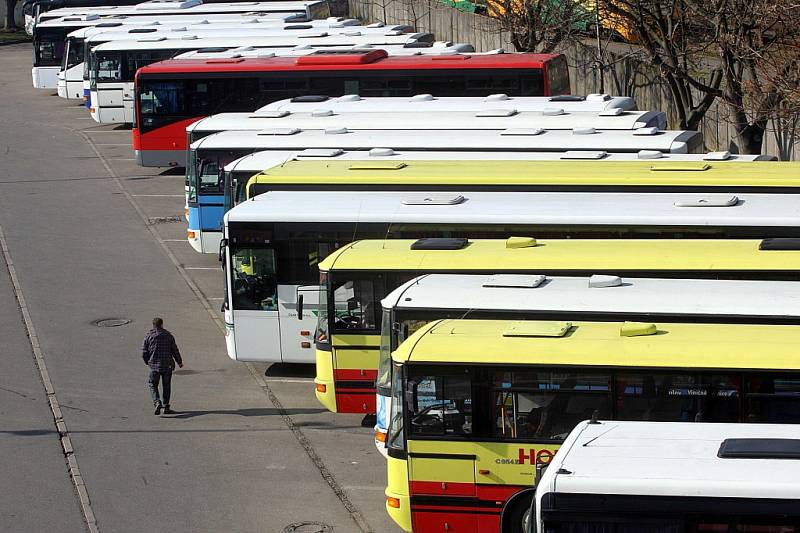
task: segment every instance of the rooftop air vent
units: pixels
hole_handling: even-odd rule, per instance
[[[395,155],[395,151],[390,148],[371,148],[368,153],[369,157],[386,157]]]
[[[597,133],[596,129],[592,127],[577,127],[572,130],[573,135],[592,135]]]
[[[257,132],[257,135],[270,136],[285,136],[297,134],[301,131],[299,128],[269,128]]]
[[[333,110],[329,109],[314,109],[311,113],[312,118],[313,117],[326,117],[333,116],[334,114]]]
[[[707,197],[687,199],[682,199],[674,202],[674,207],[729,207],[737,205],[739,201],[738,196],[727,196],[723,197]]]
[[[730,151],[718,151],[716,152],[710,152],[704,155],[703,159],[713,161],[723,161],[728,160],[732,157]]]
[[[304,30],[313,29],[313,26],[308,24],[292,24],[294,25],[290,25],[284,26],[284,30]]]
[[[572,323],[568,322],[544,321],[518,321],[510,323],[508,328],[501,333],[505,337],[549,337],[560,338],[565,336],[572,327]]]
[[[620,328],[620,336],[625,337],[647,336],[654,335],[658,332],[656,324],[648,323],[631,322],[625,321]]]
[[[720,446],[717,455],[720,458],[755,459],[800,459],[800,439],[768,438],[730,438],[723,441]]]
[[[624,109],[618,107],[615,107],[600,111],[598,114],[600,116],[619,116],[624,114]]]
[[[564,115],[565,113],[564,109],[562,108],[543,108],[542,111],[542,115],[545,116],[555,116]]]
[[[184,35],[179,39],[184,40],[196,40],[200,38],[196,35]]]
[[[121,26],[124,24],[120,22],[104,22],[99,24],[98,24],[94,27],[99,28],[116,27]]]
[[[662,152],[655,150],[641,150],[637,152],[637,159],[647,160],[652,159],[659,159],[665,156]]]
[[[580,102],[585,100],[586,98],[576,95],[555,95],[557,96],[552,96],[548,98],[549,101],[554,102]]]
[[[368,28],[380,28],[385,26],[385,24],[386,23],[378,21],[380,22],[378,22],[371,23],[365,26]]]
[[[508,117],[516,115],[519,112],[515,109],[485,109],[487,110],[482,110],[475,113],[475,117]]]
[[[299,38],[323,38],[328,36],[328,32],[308,32],[310,33],[303,34],[296,36]]]
[[[342,35],[349,36],[353,36],[353,37],[362,35],[362,32],[357,30],[348,30],[343,32],[342,31]]]
[[[588,284],[589,288],[600,288],[617,287],[623,284],[621,277],[610,275],[592,275],[589,279]]]
[[[224,47],[209,47],[205,48],[201,48],[197,50],[197,53],[217,53],[226,52],[228,49]]]
[[[157,36],[155,37],[150,37],[138,39],[137,42],[158,42],[167,40],[165,36]]]
[[[506,249],[515,249],[536,247],[537,243],[536,239],[531,237],[512,237],[507,238],[506,243]]]
[[[458,195],[414,194],[402,198],[401,203],[405,205],[436,205],[440,206],[447,205],[455,205],[463,203],[466,200],[464,196]]]
[[[327,135],[339,135],[348,133],[351,131],[348,128],[340,126],[337,126],[333,127],[325,128],[324,133]]]
[[[361,97],[356,94],[346,94],[336,99],[337,102],[357,102],[362,99]]]
[[[800,238],[766,238],[768,239],[763,239],[759,245],[759,250],[765,250],[763,251],[774,250],[793,251],[800,250]]]
[[[170,29],[170,31],[175,32],[181,32],[188,31],[188,28],[185,26],[181,27],[175,27]]]
[[[489,102],[506,101],[510,99],[508,95],[501,93],[497,93],[499,94],[494,94],[488,95],[485,99],[485,101]]]
[[[326,101],[330,98],[328,96],[320,95],[302,95],[304,96],[299,96],[291,98],[291,103],[317,103]]]
[[[335,157],[343,153],[342,149],[335,148],[333,149],[307,149],[303,150],[297,154],[299,158],[300,157],[320,158],[321,157]]]
[[[500,135],[509,136],[530,136],[541,135],[546,131],[542,128],[508,128],[500,132]]]
[[[660,132],[659,128],[655,127],[644,127],[640,128],[637,128],[632,131],[632,134],[636,136],[649,136],[656,135]]]
[[[611,97],[609,94],[601,93],[591,93],[593,94],[588,94],[585,98],[586,101],[590,101],[597,102],[607,101],[611,99]]]
[[[509,274],[495,274],[486,278],[482,284],[483,287],[521,288],[535,288],[541,286],[546,279],[546,275],[531,275]]]
[[[418,95],[413,95],[410,99],[410,101],[415,102],[429,101],[433,101],[434,99],[433,95],[429,94],[416,94]]]
[[[267,109],[265,110],[258,111],[248,116],[251,118],[282,118],[290,115],[290,112],[285,110],[275,110]]]
[[[464,238],[421,238],[411,244],[410,249],[413,250],[457,250],[464,249],[469,243],[468,239]]]
[[[140,34],[157,32],[158,30],[155,28],[134,28],[129,30],[128,31],[129,34]]]
[[[608,152],[604,151],[584,151],[578,150],[574,151],[570,150],[563,153],[560,157],[560,159],[565,160],[599,160],[604,158],[608,156]]]

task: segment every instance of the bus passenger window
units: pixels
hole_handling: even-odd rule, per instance
[[[764,374],[746,378],[747,386],[747,412],[745,422],[768,423],[800,423],[800,377],[788,375],[780,376]]]
[[[233,276],[232,283],[233,287],[232,302],[234,310],[265,310],[274,311],[278,309],[275,269],[275,254],[273,249],[239,249],[232,250]]]
[[[471,381],[468,375],[456,375],[430,376],[417,377],[413,386],[415,400],[413,412],[411,414],[411,433],[415,435],[439,436],[456,435],[467,435],[472,433],[472,418]]]

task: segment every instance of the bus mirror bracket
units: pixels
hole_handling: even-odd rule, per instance
[[[225,250],[228,244],[228,240],[227,238],[223,238],[220,242],[219,247],[218,259],[220,262],[224,262],[224,260]]]
[[[296,304],[296,309],[298,321],[303,319],[303,300],[304,298],[302,294],[298,294]]]

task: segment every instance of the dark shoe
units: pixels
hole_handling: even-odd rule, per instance
[[[175,414],[175,413],[169,406],[165,406],[163,412],[164,415],[168,415]]]
[[[162,407],[161,404],[156,404],[155,406],[154,415],[160,415]]]

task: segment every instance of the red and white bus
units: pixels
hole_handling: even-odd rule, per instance
[[[172,166],[185,164],[186,126],[199,119],[216,113],[252,111],[273,101],[300,96],[358,94],[362,96],[409,96],[425,93],[441,96],[485,96],[496,92],[516,96],[539,96],[569,94],[570,88],[568,68],[564,55],[518,54],[463,54],[439,56],[390,56],[384,49],[335,52],[320,51],[300,57],[235,58],[194,60],[180,59],[163,61],[140,68],[136,76],[135,121],[133,132],[133,145],[138,163],[143,166]]]

